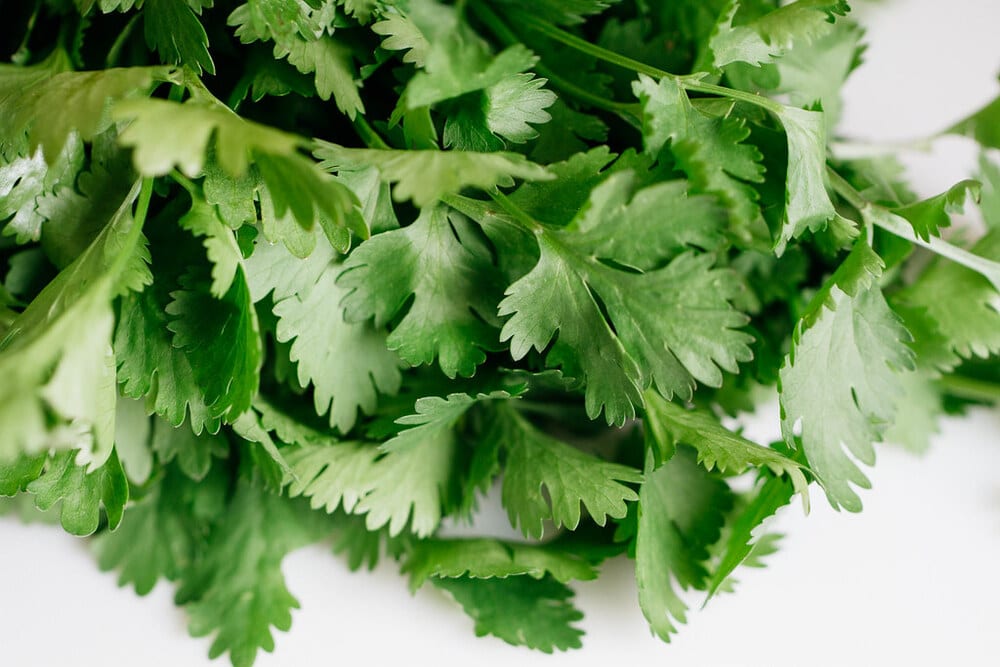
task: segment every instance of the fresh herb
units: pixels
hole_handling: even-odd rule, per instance
[[[736,568],[774,550],[760,523],[816,482],[834,506],[857,512],[877,443],[885,438],[923,449],[941,411],[1000,400],[1000,171],[984,157],[981,177],[919,202],[900,181],[893,158],[844,159],[831,150],[844,79],[860,64],[862,34],[843,0],[671,0],[462,0],[34,0],[10,9],[0,32],[0,169],[0,493],[54,509],[67,532],[93,536],[99,564],[145,595],[160,578],[175,582],[194,635],[214,635],[211,652],[247,666],[289,626],[296,600],[284,584],[280,561],[299,545],[329,539],[356,569],[387,557],[398,561],[415,589],[429,582],[452,596],[475,620],[476,632],[549,652],[581,646],[570,582],[594,578],[603,560],[623,553],[635,560],[640,605],[654,633],[667,641],[687,615],[688,589],[718,594]],[[442,522],[474,518],[481,495],[495,486],[520,541],[445,538]],[[783,441],[759,445],[723,425],[722,417],[753,409],[762,387],[778,387]],[[994,102],[948,130],[1000,149],[1000,103]],[[980,196],[987,232],[941,237],[955,212]]]

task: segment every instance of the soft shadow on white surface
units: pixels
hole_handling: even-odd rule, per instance
[[[978,409],[967,419],[946,421],[929,454],[920,458],[883,445],[860,516],[832,512],[816,489],[811,517],[803,517],[799,506],[785,508],[776,527],[788,535],[766,570],[741,571],[736,594],[717,597],[704,611],[694,609],[672,645],[653,640],[638,609],[630,565],[623,560],[607,564],[600,580],[578,585],[577,604],[586,612],[584,650],[550,657],[473,636],[471,620],[430,587],[411,597],[391,564],[373,572],[352,573],[324,548],[314,547],[293,554],[284,562],[289,588],[302,602],[290,634],[276,633],[277,653],[259,657],[258,666],[379,665],[600,665],[627,663],[709,667],[830,667],[880,665],[988,667],[997,664],[995,639],[1000,611],[1000,412]],[[23,526],[8,517],[0,520],[0,664],[20,667],[141,665],[145,667],[194,667],[207,664],[209,640],[187,638],[183,614],[172,607],[172,588],[161,583],[146,599],[115,586],[115,575],[101,574],[82,543],[50,526]],[[890,142],[923,137],[947,126],[997,94],[996,74],[1000,66],[1000,4],[993,0],[908,0],[861,5],[863,21],[869,26],[867,64],[848,82],[842,136]],[[974,173],[975,148],[963,139],[944,139],[928,154],[906,154],[909,172],[918,191],[931,195]],[[755,432],[773,433],[774,414],[753,425]]]

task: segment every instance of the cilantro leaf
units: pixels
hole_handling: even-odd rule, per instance
[[[380,44],[381,48],[392,51],[405,51],[402,56],[402,62],[411,63],[418,67],[423,67],[430,47],[427,39],[413,20],[406,16],[396,13],[388,13],[380,20],[371,25],[371,30],[377,34],[384,37]]]
[[[87,536],[97,530],[101,516],[101,506],[105,511],[109,527],[112,531],[120,525],[129,495],[129,485],[117,455],[113,450],[106,461],[94,471],[88,472],[84,466],[76,465],[76,452],[62,452],[51,457],[40,476],[26,486],[26,491],[35,496],[35,506],[45,512],[60,502],[60,522],[66,531],[74,535]]]
[[[206,404],[226,422],[231,422],[248,409],[258,390],[262,353],[259,325],[250,297],[242,256],[231,231],[218,218],[214,209],[202,200],[195,200],[190,211],[178,221],[181,227],[204,239],[211,275],[205,275],[206,267],[191,266],[181,280],[181,289],[173,292],[164,312],[171,317],[166,327],[174,334],[173,345],[184,350]]]
[[[807,230],[818,231],[830,223],[834,224],[850,238],[858,233],[838,215],[825,188],[826,126],[823,112],[805,110],[787,106],[777,115],[786,132],[788,147],[788,156],[786,180],[785,209],[782,225],[775,245],[776,251],[781,254],[789,241]]]
[[[403,572],[410,575],[410,589],[414,591],[430,578],[457,578],[466,577],[476,579],[503,578],[525,575],[540,579],[548,575],[563,584],[571,580],[588,580],[596,578],[597,574],[589,564],[574,556],[549,547],[503,542],[493,539],[477,538],[473,539],[432,539],[419,541],[414,544],[403,566]]]
[[[166,464],[176,460],[178,468],[189,478],[195,481],[200,481],[206,478],[211,468],[213,458],[225,458],[228,454],[229,448],[227,439],[220,433],[214,434],[207,432],[196,433],[188,424],[175,426],[162,419],[154,419],[150,443],[160,463]]]
[[[894,212],[909,221],[918,237],[926,241],[932,236],[940,236],[940,229],[951,226],[951,214],[963,212],[965,200],[969,197],[978,200],[981,186],[977,181],[969,180],[963,180],[952,187],[947,191],[936,196],[895,209]]]
[[[683,253],[672,258],[665,267],[640,273],[619,270],[598,260],[603,257],[625,266],[645,267],[694,239],[670,233],[675,220],[681,229],[690,206],[705,212],[700,199],[687,197],[684,187],[669,183],[638,191],[621,216],[601,216],[604,206],[619,205],[633,184],[624,172],[593,191],[588,207],[564,230],[547,230],[536,235],[541,255],[532,271],[509,287],[498,311],[503,316],[510,315],[501,332],[501,341],[509,341],[514,360],[523,358],[532,348],[543,351],[558,331],[558,339],[546,358],[550,366],[562,366],[567,375],[585,382],[587,414],[594,418],[603,411],[609,424],[620,424],[634,415],[634,405],[641,405],[641,392],[652,383],[664,395],[690,397],[695,381],[717,386],[722,380],[720,368],[735,371],[738,362],[750,360],[749,337],[735,329],[745,324],[745,318],[729,305],[741,288],[735,275],[722,268],[711,269],[714,259],[710,254]],[[671,210],[669,222],[654,224],[648,213],[652,208],[643,193],[652,196],[655,191],[661,210]],[[616,233],[626,222],[632,234]]]
[[[705,588],[709,574],[705,564],[709,556],[708,548],[719,539],[727,508],[731,503],[731,495],[726,484],[709,473],[685,450],[678,450],[674,456],[658,468],[652,468],[652,457],[648,455],[644,482],[640,488],[634,542],[636,576],[639,592],[639,604],[653,632],[666,642],[676,630],[675,623],[686,623],[686,605],[679,597],[674,582],[681,590]]]
[[[508,398],[506,391],[474,397],[465,394],[453,393],[446,398],[426,397],[416,401],[414,414],[398,419],[397,423],[408,427],[381,445],[384,455],[377,461],[371,474],[372,490],[357,503],[355,513],[367,514],[366,521],[369,531],[387,525],[390,535],[398,535],[409,522],[412,532],[419,536],[427,536],[435,530],[441,518],[442,508],[449,500],[455,455],[459,440],[455,425],[476,401]]]
[[[51,165],[61,153],[71,134],[76,132],[82,141],[89,141],[109,127],[113,120],[107,109],[109,101],[117,101],[135,94],[149,94],[154,82],[175,80],[177,75],[172,67],[157,67],[115,68],[101,71],[79,72],[64,71],[67,65],[57,51],[50,60],[31,73],[20,72],[23,68],[6,65],[0,67],[0,117],[4,122],[1,148],[8,153],[12,144],[18,152],[21,138],[27,132],[27,153],[32,153],[40,146],[47,162]]]
[[[581,505],[598,525],[605,525],[608,517],[621,518],[625,516],[628,502],[638,499],[634,491],[623,483],[633,483],[642,481],[639,471],[623,465],[606,462],[546,434],[534,427],[510,405],[498,404],[489,429],[483,436],[487,441],[497,441],[506,453],[503,483],[503,502],[512,526],[517,527],[528,537],[542,537],[545,519],[551,519],[557,529],[564,525],[572,531],[580,524]]]
[[[725,473],[740,473],[751,467],[768,469],[776,476],[787,475],[796,493],[801,494],[804,506],[808,508],[808,483],[802,470],[802,466],[773,449],[756,444],[725,428],[711,415],[703,411],[686,409],[664,400],[653,392],[647,392],[645,424],[660,449],[659,456],[664,459],[671,458],[678,444],[691,446],[698,453],[698,461],[709,470],[716,468]]]
[[[498,0],[497,4],[512,12],[515,18],[519,12],[526,12],[543,20],[558,25],[572,25],[583,23],[588,16],[599,14],[612,5],[616,4],[617,0],[542,0],[538,1],[518,0]]]
[[[383,180],[395,184],[393,195],[398,202],[412,199],[417,206],[423,208],[434,203],[446,195],[456,193],[467,186],[483,189],[513,185],[513,179],[544,180],[552,177],[544,168],[527,161],[522,155],[513,153],[478,153],[462,151],[359,149],[346,148],[320,141],[315,156],[322,161],[320,167],[328,171],[353,170],[365,167],[376,167]]]
[[[347,259],[337,285],[347,292],[343,299],[344,314],[349,322],[362,322],[372,317],[379,330],[391,321],[395,323],[386,341],[387,346],[412,366],[430,363],[436,358],[447,377],[471,376],[486,357],[485,352],[496,348],[495,310],[500,294],[500,285],[487,248],[475,234],[475,229],[460,215],[439,206],[425,209],[411,226],[377,235],[359,246]],[[408,303],[405,315],[398,317]]]
[[[447,578],[433,580],[435,585],[449,593],[475,621],[476,636],[493,635],[513,645],[524,645],[546,653],[580,647],[580,636],[584,633],[572,625],[583,617],[570,601],[573,593],[567,586],[551,578],[536,579],[526,576],[515,576],[502,579]]]
[[[263,181],[271,194],[275,215],[279,217],[290,211],[302,228],[311,229],[318,220],[335,247],[345,251],[349,246],[347,227],[353,222],[355,198],[346,188],[318,170],[312,162],[297,152],[304,142],[301,138],[243,119],[217,104],[213,105],[190,102],[183,104],[160,100],[131,100],[115,106],[114,114],[117,119],[132,121],[120,136],[120,144],[132,147],[135,167],[142,175],[157,176],[167,174],[175,167],[189,177],[198,177],[204,169],[207,150],[212,149],[218,164],[232,177],[238,178],[246,173],[251,162],[256,163]]]
[[[171,317],[165,312],[171,296],[155,283],[141,293],[127,295],[120,300],[119,310],[120,314],[114,336],[114,344],[120,388],[123,395],[136,399],[145,397],[147,409],[161,416],[174,427],[178,427],[188,419],[193,434],[200,434],[206,429],[211,433],[218,432],[221,422],[220,415],[207,404],[204,393],[196,380],[191,358],[177,350],[173,343],[174,335],[168,327]]]
[[[941,370],[949,370],[958,364],[959,358],[986,357],[1000,352],[1000,302],[996,288],[984,276],[944,259],[934,261],[913,284],[896,296],[898,301],[930,318],[935,334],[933,338],[917,333],[917,345],[922,357],[931,353],[927,346],[944,348],[934,353]],[[978,241],[971,249],[973,253],[1000,261],[1000,231],[992,230]]]
[[[116,295],[141,288],[149,282],[148,255],[139,225],[132,219],[131,206],[139,191],[138,182],[107,224],[83,254],[57,275],[12,323],[0,345],[0,371],[6,379],[0,390],[0,460],[10,460],[22,451],[31,454],[51,449],[81,449],[79,460],[97,468],[112,452],[116,401],[114,361],[110,345],[114,319],[111,301]]]
[[[868,465],[874,464],[873,441],[878,440],[895,413],[896,398],[902,390],[899,376],[912,367],[912,354],[905,343],[911,338],[897,315],[890,309],[878,287],[871,284],[846,284],[853,277],[834,274],[828,289],[828,297],[809,321],[800,321],[793,337],[792,348],[779,375],[782,433],[790,446],[794,446],[796,429],[800,427],[802,447],[813,471],[822,484],[833,507],[859,511],[862,504],[849,483],[868,489],[871,483],[844,451],[845,447],[856,459]],[[854,252],[877,259],[872,250],[862,241]]]
[[[762,155],[757,148],[744,142],[750,133],[742,119],[737,115],[710,116],[696,109],[675,80],[665,77],[656,82],[648,76],[641,75],[633,85],[633,91],[643,104],[643,124],[644,146],[647,153],[656,154],[669,142],[671,152],[694,186],[700,190],[717,194],[731,211],[738,225],[747,226],[761,220],[757,193],[750,184],[763,181]]]
[[[706,602],[722,589],[736,568],[743,564],[750,565],[749,561],[755,548],[762,544],[766,536],[755,535],[764,521],[773,515],[779,509],[789,503],[795,491],[789,480],[775,477],[769,477],[755,489],[753,497],[730,522],[729,533],[725,540],[719,561],[712,571],[707,587],[707,595]]]
[[[56,191],[69,192],[83,161],[83,146],[72,134],[59,156],[48,165],[40,148],[31,156],[18,157],[0,167],[0,220],[8,221],[3,225],[3,235],[14,236],[17,243],[21,244],[40,239],[43,225],[49,217],[45,210],[46,202]],[[113,197],[101,198],[105,204],[110,200],[112,207],[116,204]],[[93,217],[101,221],[110,216],[98,214]]]
[[[197,17],[203,6],[211,6],[213,0],[143,0],[143,12],[144,34],[148,45],[157,51],[162,59],[173,64],[184,65],[201,74],[203,70],[215,75],[215,66],[209,51],[209,41],[204,27]]]
[[[797,0],[765,14],[745,25],[734,25],[734,19],[742,6],[740,0],[732,0],[710,41],[710,47],[714,54],[714,65],[720,67],[738,61],[756,65],[773,62],[798,43],[811,41],[829,32],[837,16],[844,16],[850,10],[846,0]]]
[[[228,24],[236,28],[236,35],[244,45],[259,41],[272,41],[274,58],[286,59],[302,73],[314,75],[316,91],[322,100],[334,99],[339,109],[353,120],[358,113],[364,113],[364,107],[357,89],[350,52],[329,36],[331,17],[325,14],[326,8],[332,8],[332,3],[316,7],[304,2],[286,2],[271,0],[252,0],[235,9],[229,16]]]
[[[224,507],[226,478],[219,474],[194,481],[179,472],[176,467],[169,467],[164,477],[141,498],[129,505],[126,518],[115,532],[100,532],[92,542],[101,570],[119,570],[119,586],[131,584],[139,595],[147,595],[161,578],[174,582],[183,574],[197,554],[203,536]]]
[[[247,264],[251,291],[256,301],[271,292],[274,303],[273,310],[278,319],[276,337],[279,342],[291,342],[290,357],[297,366],[298,380],[303,386],[314,384],[313,400],[317,414],[330,414],[330,423],[344,433],[354,426],[359,408],[364,414],[371,414],[377,406],[377,393],[392,394],[399,390],[401,379],[398,358],[386,347],[386,335],[366,322],[349,322],[345,320],[345,307],[341,305],[348,291],[335,283],[343,267],[336,261],[331,249],[321,244],[306,260],[297,259],[278,245],[259,244]]]
[[[200,555],[182,574],[176,598],[177,603],[184,605],[190,617],[189,628],[192,635],[197,637],[215,634],[208,654],[213,658],[228,652],[234,667],[249,667],[259,650],[272,651],[274,647],[272,627],[286,632],[291,626],[291,610],[298,607],[298,602],[286,588],[280,564],[286,554],[321,537],[320,524],[287,499],[272,495],[241,480],[229,503],[224,520],[215,524]]]

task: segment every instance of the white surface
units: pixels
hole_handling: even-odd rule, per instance
[[[276,633],[277,653],[260,655],[257,665],[286,667],[324,664],[555,665],[666,664],[681,666],[841,667],[847,665],[996,665],[1000,595],[1000,411],[978,410],[964,420],[947,420],[929,455],[919,458],[890,447],[881,448],[872,491],[864,492],[865,511],[859,515],[833,513],[817,490],[809,518],[796,506],[780,514],[776,527],[789,535],[765,570],[741,571],[737,594],[718,597],[703,611],[694,610],[671,646],[651,639],[637,605],[628,561],[608,563],[600,580],[579,585],[577,602],[586,614],[584,650],[549,657],[472,635],[472,622],[429,587],[412,599],[391,565],[370,573],[349,573],[341,561],[319,546],[295,553],[284,562],[289,588],[302,602],[290,634]],[[99,573],[83,543],[47,526],[24,526],[4,517],[0,521],[0,664],[17,667],[142,665],[152,667],[208,665],[208,640],[187,638],[183,613],[173,608],[171,587],[161,584],[145,599],[115,585],[115,575]],[[992,0],[901,0],[864,8],[870,43],[867,66],[855,75],[848,89],[843,130],[846,135],[883,141],[924,136],[994,97],[1000,58],[1000,5]],[[963,140],[946,140],[927,156],[909,156],[918,188],[929,195],[970,174],[975,151]],[[775,433],[774,415],[749,426],[764,439]]]

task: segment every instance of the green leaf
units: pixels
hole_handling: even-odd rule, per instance
[[[773,62],[797,44],[810,42],[830,32],[837,16],[844,16],[850,9],[845,0],[797,0],[765,14],[744,25],[732,25],[741,7],[741,0],[732,0],[710,41],[710,47],[714,54],[714,66],[721,67],[734,62],[744,62],[754,65]]]
[[[194,380],[210,411],[230,423],[248,409],[258,390],[263,353],[259,324],[243,271],[237,272],[231,285],[221,299],[212,294],[213,281],[196,266],[182,278],[182,289],[173,292],[164,312],[170,317],[166,327],[173,333],[173,346],[182,350],[191,369]]]
[[[476,636],[493,635],[510,644],[526,646],[546,653],[580,647],[583,632],[572,625],[584,616],[570,602],[573,593],[566,585],[548,577],[539,580],[524,575],[502,579],[483,579],[461,578],[433,579],[434,584],[449,593],[475,621]]]
[[[82,255],[58,274],[12,323],[0,345],[0,373],[6,380],[0,387],[0,460],[11,460],[21,452],[32,454],[53,449],[80,449],[80,461],[89,460],[92,470],[105,461],[112,451],[114,433],[115,387],[114,360],[110,347],[114,318],[111,301],[118,295],[141,288],[149,282],[148,257],[140,227],[132,220],[131,205],[139,191],[138,182],[109,222]]]
[[[414,414],[399,419],[396,423],[411,427],[401,431],[382,445],[383,456],[376,462],[371,473],[371,490],[356,504],[355,513],[367,514],[366,521],[369,531],[388,525],[390,535],[398,535],[408,523],[412,532],[421,537],[429,535],[436,529],[440,521],[443,507],[450,499],[449,485],[454,478],[454,467],[459,438],[455,425],[476,401],[508,397],[504,391],[474,398],[466,394],[453,393],[446,398],[428,397],[417,400]]]
[[[350,51],[326,32],[333,29],[329,24],[330,17],[324,17],[322,5],[315,8],[304,2],[287,2],[271,0],[252,0],[232,11],[227,24],[236,28],[236,35],[244,45],[259,41],[273,41],[273,58],[286,59],[301,73],[314,75],[316,91],[322,100],[334,99],[339,109],[351,119],[365,112],[357,87]]]
[[[749,184],[763,182],[762,155],[756,147],[744,142],[750,133],[743,119],[736,115],[710,116],[696,109],[681,86],[673,78],[663,77],[658,82],[641,74],[631,87],[643,106],[643,144],[646,152],[655,155],[668,143],[677,163],[698,190],[715,194],[723,201],[740,226],[744,227],[762,220],[756,190]]]
[[[410,576],[410,589],[416,592],[428,578],[459,578],[464,577],[476,579],[503,578],[525,575],[540,579],[548,575],[563,584],[571,580],[590,580],[596,578],[597,573],[589,564],[577,557],[549,547],[506,542],[484,538],[468,539],[432,539],[415,542],[401,570]]]
[[[616,4],[618,0],[499,0],[498,5],[512,12],[515,18],[520,11],[526,13],[557,25],[575,25],[584,22],[588,16],[599,14],[609,7]]]
[[[335,246],[344,251],[349,247],[348,226],[352,224],[356,201],[350,191],[316,168],[315,164],[296,151],[305,145],[304,139],[241,118],[223,106],[192,102],[182,104],[160,100],[131,100],[115,106],[114,114],[117,119],[132,121],[120,136],[120,144],[134,148],[133,159],[137,171],[146,176],[162,176],[177,168],[190,178],[198,177],[204,169],[207,151],[213,150],[214,159],[231,177],[238,178],[246,174],[251,162],[256,164],[272,198],[275,213],[279,218],[289,210],[302,228],[311,229],[318,220]]]
[[[83,162],[83,145],[72,135],[50,167],[45,160],[41,148],[29,157],[18,157],[0,167],[0,220],[7,220],[3,227],[3,235],[14,236],[17,243],[22,244],[41,239],[43,224],[50,219],[47,203],[59,193],[72,193],[77,200],[93,201],[75,193],[72,187]],[[104,216],[102,211],[94,212],[88,220],[97,220],[98,224],[108,219],[119,201],[112,195],[99,199],[110,210]],[[56,261],[62,258],[54,252]],[[125,182],[126,189],[131,183]],[[118,188],[123,186],[119,181]]]
[[[386,14],[381,20],[371,25],[371,30],[377,34],[384,37],[380,44],[381,48],[392,51],[406,51],[402,56],[402,62],[411,63],[418,67],[423,67],[430,47],[429,43],[414,21],[408,17],[398,14]]]
[[[212,1],[204,2],[200,0],[144,0],[143,5],[144,34],[147,44],[158,52],[163,60],[173,64],[184,65],[192,69],[200,76],[203,70],[215,75],[215,67],[208,49],[209,40],[204,27],[198,17],[203,5],[211,7]]]
[[[136,399],[145,397],[147,410],[158,414],[174,427],[178,427],[188,419],[193,434],[200,434],[206,429],[211,433],[218,432],[221,422],[220,414],[206,403],[205,396],[195,377],[191,358],[173,346],[174,335],[168,327],[170,318],[165,309],[170,302],[170,295],[162,290],[158,282],[140,293],[126,295],[119,302],[119,318],[113,341],[118,370],[117,376],[122,394]]]
[[[748,440],[726,428],[710,413],[699,410],[690,410],[669,402],[652,392],[647,392],[645,425],[659,448],[658,456],[662,459],[670,459],[680,444],[691,446],[698,453],[698,461],[709,470],[717,468],[720,472],[739,474],[751,467],[768,469],[776,476],[787,475],[796,493],[801,495],[804,506],[808,512],[808,484],[801,465],[771,448],[762,446]]]
[[[121,522],[129,494],[129,485],[117,456],[113,450],[107,461],[89,474],[85,466],[76,464],[76,452],[62,452],[51,457],[42,475],[27,485],[26,491],[35,496],[35,505],[45,512],[60,502],[60,522],[67,532],[80,536],[90,535],[97,530],[101,516],[101,507],[105,509],[109,530],[115,530]]]
[[[686,605],[681,599],[675,586],[682,590],[706,588],[709,574],[705,564],[709,556],[708,548],[719,539],[726,512],[731,503],[731,494],[726,484],[709,473],[686,450],[678,450],[677,454],[658,468],[653,468],[652,455],[648,456],[645,477],[639,493],[635,542],[636,576],[640,605],[653,633],[667,642],[676,630],[675,623],[686,623]]]
[[[826,127],[823,112],[806,110],[785,106],[777,116],[785,130],[788,147],[788,157],[786,178],[785,209],[781,228],[775,243],[776,251],[780,256],[789,241],[799,236],[807,230],[818,231],[824,228],[832,221],[849,236],[853,237],[858,233],[836,213],[825,186],[826,142]]]
[[[917,333],[917,348],[921,358],[933,354],[941,370],[949,370],[958,364],[959,358],[986,357],[1000,353],[1000,296],[992,284],[980,274],[943,258],[937,258],[914,282],[896,297],[898,301],[930,318],[935,335],[930,339],[922,331]],[[1000,261],[1000,230],[994,229],[981,238],[971,249],[974,254]]]
[[[443,207],[426,208],[412,225],[375,236],[358,247],[345,262],[338,284],[345,295],[342,302],[347,322],[362,322],[372,317],[377,330],[392,321],[394,326],[386,341],[388,347],[413,366],[430,363],[437,359],[442,370],[448,377],[471,376],[486,358],[485,351],[496,349],[495,311],[501,287],[488,250],[467,220]]]
[[[615,191],[621,185],[627,194],[628,176],[617,176],[592,192],[590,203],[567,230],[546,230],[536,236],[542,255],[532,271],[509,287],[499,309],[500,316],[510,315],[501,332],[501,341],[510,341],[511,355],[518,361],[533,349],[544,351],[558,331],[558,338],[545,359],[550,367],[562,366],[564,373],[586,384],[586,409],[592,419],[604,411],[608,424],[621,424],[635,415],[635,405],[642,405],[641,392],[653,383],[664,396],[690,397],[696,381],[717,387],[722,381],[721,368],[735,373],[738,362],[750,360],[749,336],[736,330],[747,320],[729,304],[743,288],[734,274],[725,269],[713,268],[714,256],[689,252],[675,256],[663,267],[642,273],[620,270],[598,260],[606,259],[625,266],[647,267],[672,256],[679,245],[692,240],[683,224],[690,206],[705,211],[701,200],[687,197],[683,186],[668,183],[655,186],[647,193],[660,195],[658,211],[671,210],[671,218],[649,217],[650,207],[642,189],[632,199],[637,217],[601,215],[627,199]],[[621,225],[627,221],[630,234],[620,234]]]
[[[998,97],[981,108],[955,124],[944,132],[971,137],[985,148],[1000,148],[1000,107],[1000,97]]]
[[[195,481],[201,481],[207,476],[211,468],[213,458],[226,458],[229,450],[228,440],[220,433],[214,434],[204,431],[196,434],[189,424],[175,426],[163,419],[153,419],[151,445],[161,464],[167,464],[175,460],[179,469],[189,478]]]
[[[707,586],[706,603],[724,587],[733,572],[741,565],[748,564],[755,548],[762,543],[766,535],[757,534],[763,522],[774,515],[776,511],[790,502],[795,490],[788,480],[770,476],[757,489],[749,503],[732,519],[728,535],[724,541],[720,559],[714,568]]]
[[[408,84],[401,100],[410,109],[427,106],[472,92],[487,89],[514,75],[529,69],[537,62],[537,58],[523,45],[519,44],[509,47],[495,57],[491,56],[485,42],[469,29],[464,23],[460,23],[452,30],[432,41],[424,62],[423,68],[416,73]]]
[[[291,343],[290,358],[297,366],[298,381],[303,386],[314,385],[313,401],[317,415],[329,414],[331,424],[345,434],[355,425],[359,408],[365,414],[372,414],[377,406],[378,394],[395,394],[401,383],[399,358],[386,347],[386,335],[368,322],[346,322],[344,299],[349,291],[335,282],[342,269],[328,245],[320,244],[310,257],[304,260],[296,258],[280,246],[258,243],[254,253],[247,262],[251,293],[256,301],[271,293],[274,303],[273,310],[278,319],[276,333],[277,341]]]
[[[223,511],[227,479],[222,475],[216,475],[194,482],[171,466],[161,481],[155,485],[140,499],[129,506],[126,518],[115,532],[101,532],[92,542],[99,567],[106,571],[114,569],[119,571],[118,584],[122,586],[131,584],[139,595],[147,595],[161,578],[175,582],[189,566],[195,557],[212,520]]]
[[[635,491],[623,483],[636,483],[643,480],[639,471],[627,466],[604,461],[542,432],[531,424],[510,405],[497,403],[490,428],[482,437],[489,441],[497,441],[506,453],[503,481],[502,500],[512,526],[519,527],[526,537],[540,538],[544,531],[544,520],[551,520],[556,528],[576,529],[580,522],[582,505],[593,521],[603,527],[609,517],[619,519],[625,516],[628,502],[638,500]]]
[[[940,236],[940,229],[949,227],[951,223],[951,215],[963,212],[965,201],[970,197],[978,201],[981,187],[977,181],[969,180],[963,180],[950,188],[948,191],[927,199],[894,209],[894,213],[908,220],[912,225],[917,237],[926,241],[932,236]]]
[[[794,333],[791,350],[781,370],[779,383],[782,433],[790,446],[794,446],[796,432],[801,432],[801,443],[811,468],[823,486],[833,507],[860,512],[862,502],[849,484],[869,489],[870,483],[851,458],[872,466],[876,455],[871,442],[879,440],[896,413],[896,399],[902,391],[900,376],[912,366],[912,354],[906,344],[910,337],[897,315],[890,309],[877,285],[860,288],[851,294],[834,284],[829,290],[829,298],[810,324],[800,322]]]
[[[467,187],[489,189],[499,186],[508,187],[514,184],[513,179],[546,180],[552,177],[546,169],[528,161],[520,154],[499,152],[489,153],[478,153],[462,151],[361,149],[347,148],[321,141],[314,155],[322,161],[320,167],[328,171],[351,170],[367,167],[375,167],[384,181],[395,184],[393,195],[397,201],[412,200],[419,208],[427,207],[447,195],[456,193]]]
[[[176,602],[185,606],[189,616],[189,628],[192,635],[198,637],[214,634],[209,654],[212,659],[228,652],[234,667],[250,667],[259,649],[269,652],[275,647],[271,628],[287,632],[291,625],[291,610],[298,607],[298,602],[287,589],[281,569],[281,562],[287,553],[320,538],[323,534],[315,520],[305,514],[302,508],[281,497],[269,494],[241,480],[223,518],[214,526],[200,555],[181,576]]]
[[[27,154],[32,154],[40,145],[47,163],[53,164],[74,132],[84,141],[89,141],[110,127],[113,119],[108,110],[109,104],[136,95],[148,95],[156,81],[176,81],[177,71],[169,67],[116,68],[85,72],[68,72],[64,54],[57,50],[50,60],[29,72],[19,71],[29,69],[8,65],[0,66],[0,118],[3,122],[3,151],[7,154],[9,145],[18,146],[23,133],[27,132]]]
[[[328,438],[324,441],[304,442],[286,454],[291,473],[284,480],[290,497],[304,496],[309,498],[311,507],[333,513],[342,505],[345,512],[353,512],[361,499],[376,488],[379,482],[379,471],[374,463],[381,453],[377,444],[351,441],[337,441]]]
[[[800,107],[815,108],[817,104],[823,109],[828,136],[833,132],[841,116],[842,105],[841,91],[850,74],[859,64],[864,48],[861,43],[864,34],[862,29],[850,22],[841,20],[836,23],[828,34],[808,42],[799,42],[774,64],[781,81],[774,93],[787,95],[790,105]]]

